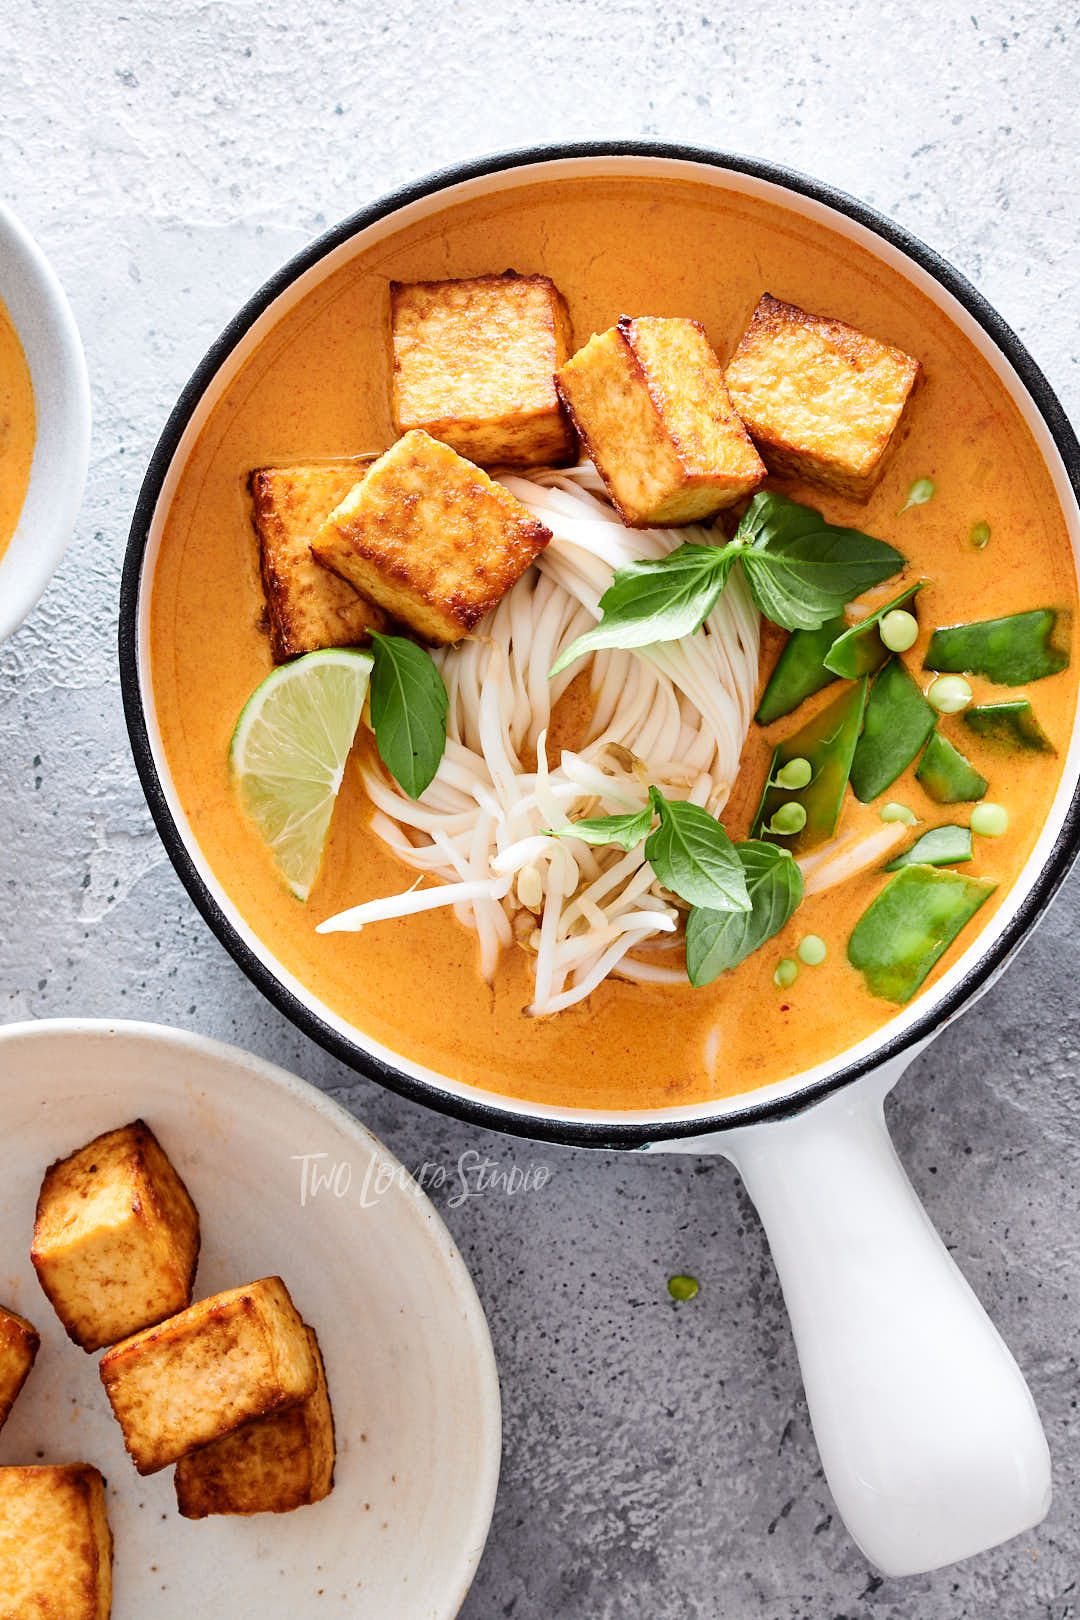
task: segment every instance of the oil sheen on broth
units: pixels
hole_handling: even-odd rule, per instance
[[[29,370],[18,335],[5,307],[0,303],[0,559],[5,553],[15,532],[28,487],[35,439],[35,406]]]
[[[648,1109],[685,1105],[766,1085],[832,1057],[888,1022],[898,1009],[871,996],[846,957],[847,936],[883,881],[876,868],[803,903],[782,934],[707,989],[607,981],[583,1004],[547,1020],[522,1016],[532,992],[527,962],[517,951],[505,954],[493,991],[476,971],[477,941],[444,910],[385,922],[352,934],[316,935],[314,923],[355,903],[406,888],[415,880],[368,828],[370,809],[352,765],[340,796],[322,874],[306,907],[289,896],[231,794],[226,766],[230,734],[245,700],[272,667],[245,482],[250,468],[268,463],[377,451],[390,443],[386,339],[387,282],[515,269],[549,274],[567,297],[578,343],[626,312],[696,316],[725,361],[762,290],[844,320],[920,358],[926,371],[905,439],[869,504],[859,505],[787,482],[785,492],[895,545],[931,584],[919,599],[920,639],[909,656],[917,668],[931,627],[1048,605],[1069,611],[1075,637],[1076,584],[1067,535],[1046,465],[1006,391],[968,340],[917,288],[835,233],[765,202],[682,182],[604,179],[540,185],[458,205],[379,241],[303,298],[262,341],[218,401],[185,467],[167,516],[153,590],[151,633],[154,698],[166,754],[180,801],[207,862],[241,915],[281,965],[327,1007],[383,1046],[467,1084],[557,1107]],[[1031,695],[1057,755],[1029,755],[1013,768],[947,719],[942,728],[986,776],[1011,815],[1005,837],[979,840],[965,872],[999,881],[976,926],[985,927],[1032,850],[1051,803],[1073,723],[1078,665],[1074,646],[1069,669],[1039,682]],[[794,727],[792,717],[751,734],[724,821],[733,837],[746,836],[774,740]],[[829,955],[781,991],[772,971],[808,933],[822,936]],[[889,790],[926,822],[943,819],[909,771]],[[848,796],[839,832],[880,827],[877,810]],[[912,481],[926,476],[935,483],[934,499],[898,515]],[[932,984],[977,933],[972,924],[930,977]],[[971,545],[971,527],[985,520],[993,533],[984,551]],[[1002,692],[974,679],[976,703]],[[866,600],[873,606],[896,592],[891,582]],[[763,665],[775,657],[776,638],[764,636]]]

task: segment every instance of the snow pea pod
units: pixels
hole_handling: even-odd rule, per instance
[[[983,739],[1003,746],[1015,751],[1054,753],[1055,749],[1036,718],[1030,702],[1026,697],[999,703],[979,706],[968,709],[962,715],[963,723]]]
[[[838,677],[824,666],[824,657],[837,639],[846,630],[846,619],[841,615],[827,620],[818,630],[795,630],[789,635],[760,701],[755,717],[758,724],[764,726],[790,713],[807,698],[831,683]]]
[[[886,614],[904,608],[921,590],[925,582],[920,581],[883,605],[865,619],[849,627],[833,644],[825,656],[825,669],[845,678],[857,678],[874,672],[884,664],[890,655],[881,638],[879,628]]]
[[[797,732],[782,741],[774,750],[766,785],[754,822],[752,837],[766,837],[798,855],[831,838],[837,825],[864,710],[867,684],[864,679],[844,692]],[[775,775],[791,760],[797,758],[809,760],[813,774],[808,785],[797,793],[774,784]],[[790,803],[805,809],[805,823],[788,837],[763,831],[780,807]]]
[[[988,782],[950,742],[936,730],[931,736],[915,774],[928,795],[937,802],[944,804],[979,800],[988,791]]]
[[[886,865],[886,872],[894,872],[913,864],[922,864],[937,866],[957,864],[972,859],[972,834],[969,828],[956,825],[944,825],[929,830],[916,840],[914,844]]]
[[[859,919],[848,941],[848,956],[853,966],[862,972],[871,994],[901,1004],[909,1001],[952,942],[997,886],[994,882],[941,870],[925,864],[912,864],[896,873]]]
[[[998,685],[1017,686],[1055,674],[1066,668],[1069,662],[1068,649],[1054,636],[1059,616],[1053,609],[1040,609],[989,620],[964,623],[936,629],[931,638],[924,661],[925,668],[941,672],[979,674]]]
[[[934,728],[936,716],[901,659],[893,656],[876,678],[870,691],[863,728],[852,763],[851,782],[856,795],[864,804],[877,797],[897,778],[923,748]]]

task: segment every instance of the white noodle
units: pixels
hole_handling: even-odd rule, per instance
[[[369,923],[479,899],[501,899],[509,890],[509,879],[492,879],[472,882],[445,882],[437,888],[424,890],[411,889],[401,894],[365,903],[340,913],[316,926],[318,932],[358,931]]]
[[[885,861],[907,837],[910,829],[903,823],[887,823],[866,835],[850,834],[844,835],[800,858],[798,863],[804,876],[804,893],[808,896],[844,882],[869,866]]]
[[[363,778],[375,810],[372,827],[402,861],[443,884],[367,903],[321,923],[321,931],[354,928],[446,904],[478,937],[481,970],[490,981],[501,953],[515,938],[530,951],[536,981],[531,1015],[555,1013],[584,999],[613,971],[643,982],[685,982],[683,970],[639,961],[630,952],[681,947],[683,913],[659,892],[641,843],[632,851],[551,835],[584,816],[631,813],[645,806],[649,781],[666,794],[721,811],[734,781],[752,713],[758,674],[759,618],[739,569],[735,569],[716,608],[699,632],[676,643],[596,653],[588,677],[593,709],[584,744],[550,759],[547,739],[553,709],[585,664],[580,662],[550,681],[547,673],[561,652],[599,617],[599,601],[618,566],[666,555],[682,542],[712,543],[717,536],[701,527],[633,531],[620,523],[592,466],[503,478],[514,495],[554,532],[552,542],[503,600],[476,636],[435,654],[449,693],[447,750],[434,779],[419,801],[412,801],[373,763],[363,763]]]

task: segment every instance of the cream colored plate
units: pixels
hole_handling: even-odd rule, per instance
[[[189,1620],[192,1615],[221,1613],[234,1620],[330,1614],[381,1620],[450,1620],[463,1601],[486,1540],[500,1465],[500,1409],[497,1376],[485,1317],[466,1269],[435,1209],[387,1151],[351,1116],[295,1077],[245,1053],[188,1034],[148,1025],[69,1020],[0,1027],[0,1301],[29,1316],[43,1337],[37,1363],[0,1437],[0,1464],[86,1460],[103,1470],[116,1546],[114,1620]],[[336,1421],[338,1456],[335,1490],[326,1501],[291,1514],[187,1522],[176,1511],[171,1469],[142,1480],[129,1461],[97,1378],[97,1358],[71,1345],[38,1285],[28,1258],[37,1192],[45,1165],[100,1133],[141,1115],[158,1134],[200,1209],[202,1240],[196,1298],[277,1271],[320,1336]],[[302,1162],[295,1155],[311,1155],[324,1177],[338,1166],[335,1183],[301,1205]]]

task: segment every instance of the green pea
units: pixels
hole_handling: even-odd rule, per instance
[[[918,819],[912,810],[897,801],[889,801],[880,809],[879,816],[882,821],[888,823],[902,823],[909,826],[915,825]]]
[[[924,504],[932,498],[935,492],[935,484],[931,479],[924,477],[913,482],[910,486],[904,506],[900,510],[901,514],[911,507]]]
[[[827,945],[821,937],[810,933],[802,939],[797,948],[797,954],[801,961],[807,965],[813,966],[820,965],[825,959],[827,955]]]
[[[800,832],[806,826],[807,812],[804,806],[795,801],[788,801],[779,807],[772,817],[765,830],[771,833],[782,836],[792,836]]]
[[[809,785],[813,775],[812,765],[807,759],[798,756],[792,759],[779,770],[773,780],[775,784],[787,790],[798,791]]]
[[[918,637],[918,623],[914,615],[902,609],[888,612],[881,621],[879,627],[879,635],[885,647],[894,652],[900,653],[909,649]]]
[[[980,550],[985,548],[991,536],[991,529],[989,524],[984,521],[978,521],[972,527],[970,533],[970,542],[975,549]]]
[[[699,1282],[694,1276],[679,1274],[668,1278],[667,1288],[670,1295],[675,1301],[687,1301],[692,1299],[699,1293]]]
[[[973,693],[969,682],[961,676],[949,675],[940,677],[933,682],[926,693],[927,700],[936,711],[948,714],[957,713],[966,708],[972,701]]]
[[[791,958],[784,958],[778,964],[773,974],[774,983],[777,987],[784,989],[791,988],[798,976],[799,969],[797,962]]]
[[[990,837],[1001,837],[1009,828],[1009,815],[1005,806],[984,800],[973,808],[969,820],[971,831],[979,836]]]

